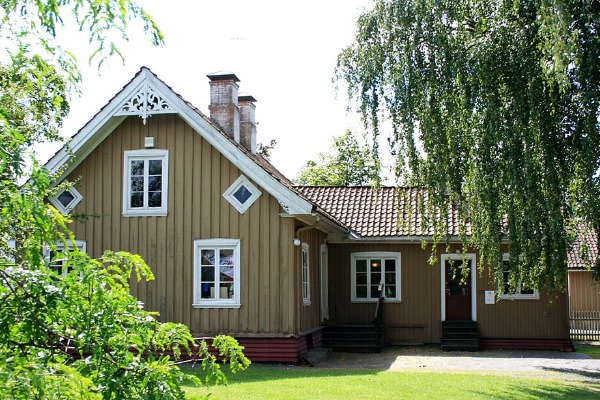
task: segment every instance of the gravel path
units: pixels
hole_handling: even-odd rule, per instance
[[[434,371],[450,371],[455,372],[505,374],[517,376],[525,376],[533,378],[554,378],[561,377],[565,379],[592,381],[600,383],[600,360],[593,359],[583,354],[575,352],[539,351],[487,350],[476,352],[451,352],[441,351],[439,346],[416,346],[414,347],[388,347],[378,354],[334,353],[330,359],[319,364],[317,368],[348,368],[377,369],[394,371],[411,370]]]

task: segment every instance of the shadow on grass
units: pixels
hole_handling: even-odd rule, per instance
[[[569,368],[560,368],[546,367],[542,367],[542,370],[547,371],[555,372],[564,373],[580,376],[584,378],[598,379],[600,383],[600,371],[594,371],[584,370]]]
[[[573,400],[596,399],[600,398],[600,384],[596,383],[576,384],[567,382],[562,384],[545,381],[546,383],[531,385],[509,384],[504,387],[493,392],[488,391],[470,390],[466,391],[478,398],[513,399],[537,399],[558,400],[575,399]]]

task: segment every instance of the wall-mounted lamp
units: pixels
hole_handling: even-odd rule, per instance
[[[294,239],[293,242],[294,246],[298,247],[299,245],[300,247],[301,243],[300,239]]]

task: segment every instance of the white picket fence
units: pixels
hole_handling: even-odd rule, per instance
[[[600,341],[600,311],[570,311],[570,334],[571,340],[586,341]]]

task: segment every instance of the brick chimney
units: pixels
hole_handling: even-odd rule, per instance
[[[234,73],[224,71],[220,71],[208,75],[210,88],[210,103],[209,107],[210,115],[227,135],[238,143],[240,142],[240,112],[238,106],[238,84],[239,80]]]
[[[252,152],[252,154],[256,154],[257,150],[257,141],[256,143],[257,132],[255,118],[255,105],[256,99],[252,96],[244,93],[239,95],[238,99],[238,103],[240,115],[240,139],[241,143],[244,147]]]

